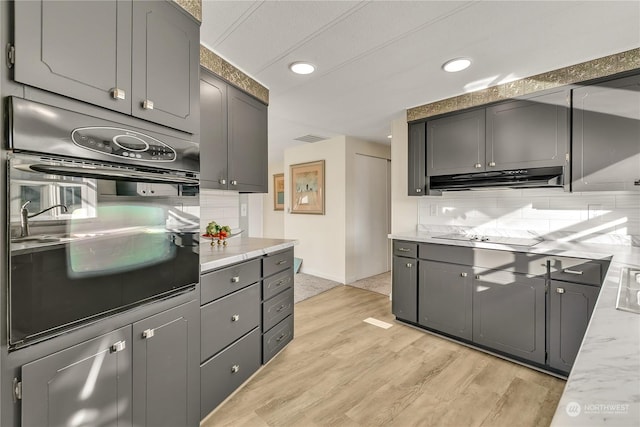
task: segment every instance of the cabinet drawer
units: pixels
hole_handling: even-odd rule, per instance
[[[274,327],[269,331],[263,335],[263,352],[262,356],[263,364],[271,359],[293,339],[294,326],[293,315],[290,315]]]
[[[294,278],[292,269],[288,269],[286,270],[263,280],[262,286],[262,290],[263,300],[266,300],[287,289],[293,286]]]
[[[201,382],[201,420],[214,409],[227,397],[253,374],[257,371],[261,364],[260,356],[261,338],[260,330],[257,328],[250,333],[205,363],[200,366]]]
[[[271,254],[269,254],[263,258],[263,276],[266,277],[270,276],[285,269],[293,267],[293,249],[288,249],[288,250]]]
[[[473,248],[458,246],[425,243],[419,245],[419,256],[421,259],[425,259],[450,263],[468,265],[474,265],[474,261]]]
[[[260,284],[255,284],[242,290],[210,303],[201,308],[201,360],[203,361],[212,356],[260,324]]]
[[[583,259],[569,258],[550,258],[550,275],[551,279],[569,282],[599,286],[602,284],[602,267],[600,263],[592,261],[588,261]]]
[[[201,304],[205,304],[208,302],[221,297],[259,281],[261,276],[261,261],[259,258],[254,260],[228,267],[208,273],[203,274],[201,278]]]
[[[293,288],[289,288],[289,289],[279,294],[273,298],[263,303],[263,332],[267,331],[293,312],[293,306],[294,302],[293,295]]]
[[[394,255],[404,257],[417,258],[418,254],[418,243],[399,241],[393,241],[393,249]]]

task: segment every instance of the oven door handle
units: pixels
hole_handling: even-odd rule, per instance
[[[135,170],[129,170],[89,165],[55,165],[39,163],[17,165],[16,168],[27,171],[33,171],[43,173],[78,177],[102,179],[110,179],[124,181],[159,183],[182,184],[199,185],[198,179],[167,173],[154,173]]]

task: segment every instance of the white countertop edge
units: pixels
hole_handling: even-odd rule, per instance
[[[201,262],[200,267],[201,273],[205,273],[210,271],[216,269],[238,263],[244,261],[287,249],[300,243],[298,240],[284,240],[280,243],[272,244],[273,239],[268,239],[269,241],[264,247],[252,248],[248,249],[246,252],[231,254],[227,256],[221,255],[221,258],[209,261]],[[203,243],[200,245],[211,245],[207,242]],[[219,250],[223,251],[227,249],[223,247]],[[230,241],[229,245],[233,245],[234,242]],[[230,246],[228,248],[237,249]]]

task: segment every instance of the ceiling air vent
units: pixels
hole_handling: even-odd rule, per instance
[[[311,135],[310,134],[299,137],[293,139],[296,140],[309,143],[313,143],[328,139],[327,137],[318,136],[316,135]]]

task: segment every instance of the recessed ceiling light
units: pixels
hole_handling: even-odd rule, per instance
[[[456,72],[461,71],[467,68],[471,65],[471,60],[466,58],[455,58],[444,63],[442,67],[444,71],[451,72]]]
[[[297,74],[300,74],[304,75],[309,74],[315,71],[315,66],[309,63],[305,62],[295,62],[289,65],[290,70]]]

